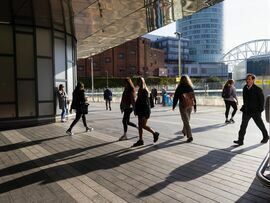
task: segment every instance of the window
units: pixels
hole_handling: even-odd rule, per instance
[[[197,74],[198,73],[198,69],[196,68],[191,68],[191,74]]]
[[[124,53],[119,53],[118,55],[118,59],[124,59]]]
[[[84,71],[84,66],[80,65],[77,65],[77,70],[80,71]]]
[[[111,62],[111,58],[109,57],[105,57],[105,63],[110,63]]]
[[[93,62],[93,69],[95,70],[99,70],[100,68],[100,64],[96,62]]]
[[[207,69],[206,68],[202,68],[201,71],[202,74],[207,74]]]

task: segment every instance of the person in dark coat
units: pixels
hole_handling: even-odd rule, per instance
[[[72,130],[73,126],[74,127],[81,117],[82,117],[83,124],[86,129],[86,132],[94,130],[93,129],[93,128],[87,126],[85,114],[82,110],[82,106],[85,105],[86,101],[85,96],[84,84],[82,82],[78,82],[76,87],[74,91],[73,92],[73,97],[71,106],[70,113],[72,113],[72,109],[75,109],[76,111],[76,116],[74,120],[67,131],[65,132],[69,135],[73,135]]]
[[[135,115],[139,116],[138,117],[139,138],[139,139],[135,144],[134,142],[133,147],[140,146],[144,144],[143,137],[143,129],[144,129],[152,133],[153,135],[153,141],[156,143],[159,137],[159,133],[153,130],[151,127],[147,126],[147,122],[150,117],[151,111],[150,107],[150,103],[149,96],[150,98],[150,93],[146,85],[145,81],[143,77],[138,77],[137,80],[137,84],[139,88],[137,96],[137,99],[135,103]]]
[[[106,110],[108,110],[108,107],[111,112],[111,105],[112,97],[112,93],[110,89],[107,88],[109,87],[107,87],[104,92],[104,98],[106,106]]]
[[[179,100],[179,108],[181,117],[183,122],[183,126],[182,133],[188,137],[187,142],[192,142],[193,140],[190,124],[189,124],[191,112],[192,112],[192,106],[186,107],[183,104],[183,99],[182,95],[185,93],[190,93],[190,92],[194,93],[193,87],[192,83],[190,79],[187,75],[182,75],[179,83],[177,87],[174,95],[173,102],[172,110],[174,111],[175,108]],[[194,110],[196,113],[196,100],[194,96]]]
[[[153,97],[155,105],[157,102],[157,90],[154,86],[154,88],[152,88],[151,93]]]
[[[254,84],[255,80],[255,75],[251,74],[247,74],[246,79],[246,84],[243,89],[243,105],[240,110],[241,112],[242,110],[242,121],[239,132],[238,133],[238,139],[233,142],[238,145],[243,145],[244,143],[244,137],[246,133],[246,129],[248,125],[249,120],[252,118],[257,126],[261,130],[263,137],[263,138],[260,143],[267,143],[269,139],[268,133],[261,117],[261,113],[263,112],[264,108],[264,97],[263,92],[261,88]]]
[[[120,106],[121,113],[124,113],[122,121],[124,130],[124,134],[119,139],[119,141],[126,140],[127,140],[127,136],[126,135],[128,127],[128,125],[133,127],[137,128],[137,125],[131,122],[130,121],[130,116],[135,107],[135,98],[136,94],[135,92],[135,88],[131,79],[130,78],[126,78],[125,81],[125,87],[124,92],[123,92],[121,101]]]

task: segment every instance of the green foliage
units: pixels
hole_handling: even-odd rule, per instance
[[[176,78],[174,77],[147,77],[149,78],[145,78],[146,83],[148,86],[161,85],[167,85],[176,84]],[[123,87],[125,78],[108,78],[108,86],[112,88],[117,87]],[[95,77],[94,80],[94,87],[95,89],[99,89],[103,88],[107,86],[107,78],[105,77]],[[79,81],[83,82],[86,88],[90,89],[91,87],[91,78],[78,78],[78,82]],[[133,77],[131,78],[134,84],[136,84],[136,77]]]

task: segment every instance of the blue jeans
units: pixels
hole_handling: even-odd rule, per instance
[[[62,109],[61,118],[62,120],[65,119],[66,114],[67,110],[64,106]]]

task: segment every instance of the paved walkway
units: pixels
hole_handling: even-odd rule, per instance
[[[180,132],[182,125],[178,111],[171,112],[169,107],[154,107],[149,124],[162,135],[156,145],[152,143],[153,136],[147,132],[144,133],[145,146],[137,148],[129,148],[137,140],[137,130],[129,127],[128,134],[129,140],[120,142],[116,141],[122,134],[121,115],[118,104],[113,104],[112,111],[106,111],[103,103],[90,104],[90,111],[87,117],[88,124],[94,127],[95,131],[86,133],[85,132],[81,121],[74,129],[75,136],[66,136],[65,132],[72,120],[66,123],[59,123],[15,130],[0,131],[0,202],[118,202],[229,202],[270,202],[270,196],[269,189],[263,187],[255,178],[256,171],[268,151],[269,144],[259,145],[262,135],[251,120],[246,137],[245,145],[238,147],[232,146],[232,141],[237,138],[242,113],[237,112],[235,124],[224,125],[224,109],[220,107],[198,107],[198,113],[192,114],[191,123],[194,139],[193,143],[186,143],[184,138]],[[134,116],[132,121],[137,122]]]

